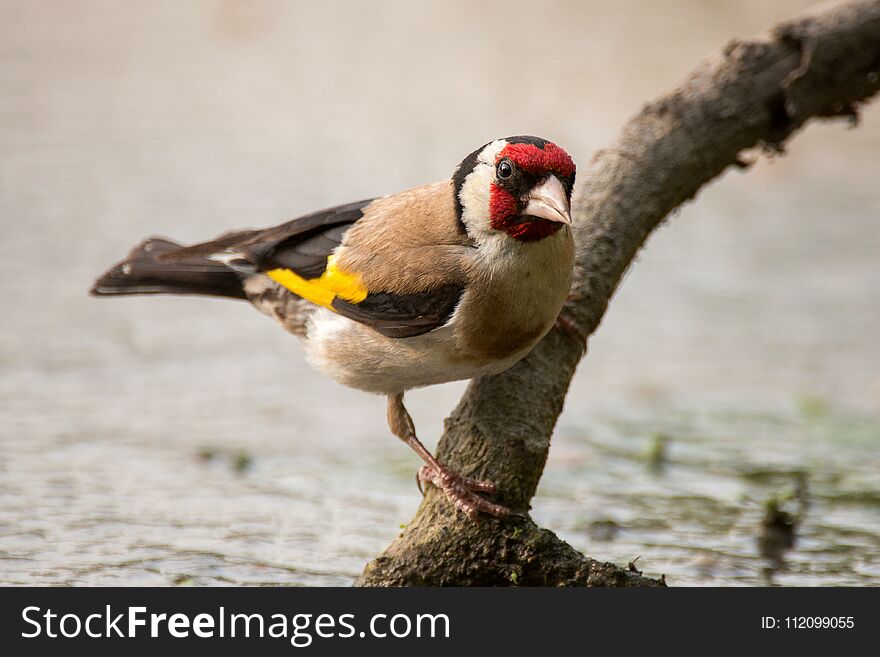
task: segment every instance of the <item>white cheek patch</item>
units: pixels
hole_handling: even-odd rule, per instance
[[[494,177],[494,168],[480,162],[465,179],[460,190],[459,195],[462,207],[462,220],[472,237],[482,230],[488,229],[489,217],[490,188]]]
[[[495,162],[498,155],[508,143],[504,140],[500,139],[492,142],[482,149],[478,157],[478,162],[474,169],[464,180],[459,195],[462,206],[462,220],[470,235],[479,241],[484,237],[494,233],[489,224],[489,211],[490,189],[495,177]]]

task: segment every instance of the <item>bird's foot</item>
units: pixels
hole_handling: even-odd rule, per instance
[[[576,321],[567,316],[565,308],[563,308],[556,320],[554,327],[570,337],[577,342],[583,354],[587,352],[587,337]]]
[[[479,512],[486,513],[497,518],[505,518],[511,513],[506,507],[493,503],[477,495],[476,492],[493,493],[497,490],[494,483],[464,477],[441,466],[423,465],[418,472],[417,482],[421,491],[421,483],[428,483],[443,491],[455,508],[463,512],[471,519],[476,519]]]

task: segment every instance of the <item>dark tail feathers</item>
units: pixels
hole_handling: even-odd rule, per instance
[[[171,252],[183,248],[179,244],[160,238],[150,238],[135,246],[125,260],[117,264],[96,280],[90,291],[92,295],[98,296],[163,293],[208,295],[240,299],[246,299],[239,276],[221,263],[197,256],[174,258]]]

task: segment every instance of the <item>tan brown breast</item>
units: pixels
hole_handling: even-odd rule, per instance
[[[509,240],[505,254],[495,254],[489,264],[478,259],[470,270],[471,279],[456,314],[456,333],[462,353],[467,358],[489,361],[508,359],[530,349],[553,325],[570,289],[574,254],[570,228],[566,227],[542,241],[522,243]]]

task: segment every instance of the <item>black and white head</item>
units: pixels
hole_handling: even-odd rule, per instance
[[[572,159],[563,149],[544,139],[531,136],[515,136],[490,142],[465,158],[453,176],[456,210],[460,221],[469,235],[479,242],[491,237],[505,236],[520,242],[534,242],[550,237],[571,223],[570,205],[576,169]]]

